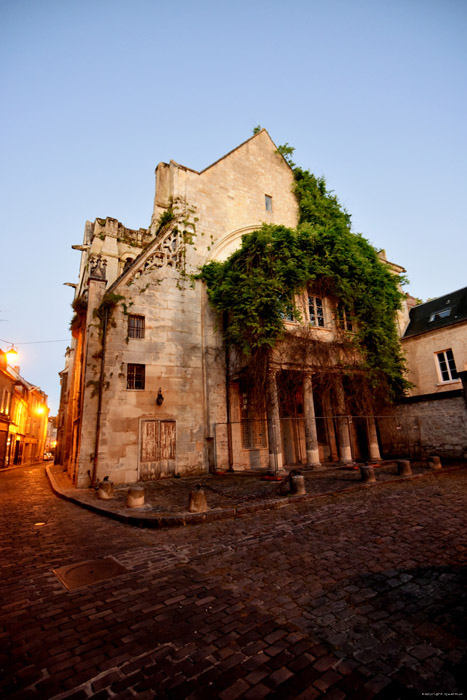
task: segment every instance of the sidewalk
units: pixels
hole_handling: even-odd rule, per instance
[[[52,489],[57,496],[94,512],[133,526],[151,528],[182,526],[238,517],[251,513],[280,508],[293,504],[368,488],[376,488],[380,485],[403,480],[408,481],[421,478],[438,478],[448,473],[467,468],[465,461],[449,462],[439,471],[432,471],[426,462],[412,462],[413,477],[397,477],[397,462],[391,461],[375,467],[376,483],[368,484],[361,481],[360,470],[333,466],[321,471],[300,470],[305,479],[306,495],[290,495],[287,476],[282,482],[264,479],[261,473],[234,472],[218,475],[208,474],[194,477],[172,478],[137,483],[145,489],[145,505],[138,508],[127,508],[126,503],[128,488],[137,484],[116,485],[113,499],[101,500],[93,489],[78,489],[73,486],[67,474],[60,465],[46,465],[46,470]],[[205,491],[208,509],[205,513],[188,513],[189,495],[198,485]]]

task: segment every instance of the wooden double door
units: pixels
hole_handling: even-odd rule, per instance
[[[157,419],[147,418],[141,420],[140,425],[139,456],[139,479],[144,480],[148,480],[175,474],[176,462],[176,421],[168,419]]]

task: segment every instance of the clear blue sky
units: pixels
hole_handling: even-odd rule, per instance
[[[3,0],[0,5],[1,117],[1,196],[0,337],[19,344],[68,338],[73,291],[62,283],[77,281],[79,255],[70,245],[81,243],[85,221],[112,215],[132,229],[149,225],[154,193],[154,170],[158,162],[173,159],[197,170],[205,167],[249,137],[257,123],[267,128],[275,143],[294,145],[296,163],[325,178],[352,216],[353,229],[387,252],[389,259],[405,267],[410,281],[407,291],[425,300],[467,286],[466,260],[467,122],[467,0],[196,0]],[[52,414],[58,409],[60,371],[67,342],[20,345],[22,375],[48,392]]]

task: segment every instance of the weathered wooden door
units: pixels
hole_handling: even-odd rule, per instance
[[[176,422],[171,420],[142,419],[140,426],[139,474],[139,478],[143,480],[148,480],[170,475],[175,473],[176,446]]]

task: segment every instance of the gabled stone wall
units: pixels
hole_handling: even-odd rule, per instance
[[[115,219],[98,220],[88,232],[90,247],[82,252],[87,261],[91,252],[107,261],[107,292],[120,296],[107,331],[96,479],[108,476],[117,483],[129,483],[144,478],[202,473],[213,467],[213,443],[217,440],[217,468],[228,468],[227,446],[217,425],[225,425],[227,419],[225,358],[220,321],[209,305],[203,283],[189,277],[210,259],[223,259],[240,245],[242,234],[260,226],[263,221],[294,227],[297,222],[297,202],[292,192],[293,174],[264,130],[201,173],[173,163],[159,165],[156,172],[156,193],[153,219],[149,232],[133,232],[134,245],[128,242],[126,231]],[[93,349],[94,357],[87,357],[83,405],[78,483],[84,486],[94,457],[92,447],[95,442],[96,396],[91,390],[100,366],[99,352]],[[127,389],[128,364],[145,365],[145,389]],[[145,338],[128,338],[128,320],[130,315],[144,316]],[[132,266],[124,272],[121,268],[121,257],[133,251],[138,253]],[[173,208],[176,219],[160,230],[160,214]],[[87,337],[95,339],[94,309],[89,308]],[[86,285],[87,263],[81,269],[81,290]],[[159,443],[156,449],[148,443],[156,433]],[[265,195],[272,199],[272,212],[266,209]],[[157,404],[159,388],[163,396],[162,405]]]

